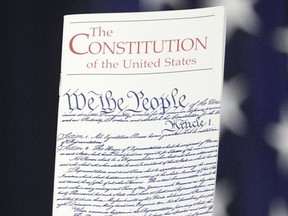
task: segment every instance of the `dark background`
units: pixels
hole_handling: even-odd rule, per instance
[[[2,1],[0,3],[0,216],[52,216],[52,203],[54,174],[55,146],[57,123],[58,95],[61,60],[61,52],[63,16],[67,14],[100,12],[141,11],[138,0],[99,0],[89,1],[85,0],[15,1]],[[263,23],[261,35],[252,36],[240,30],[227,42],[225,66],[225,82],[229,82],[237,74],[245,75],[248,88],[249,95],[239,107],[248,120],[247,133],[241,136],[228,130],[221,136],[218,173],[218,181],[224,179],[230,182],[232,189],[233,197],[225,207],[226,213],[218,216],[283,216],[288,215],[288,175],[284,175],[277,166],[278,157],[280,153],[269,145],[264,134],[269,126],[281,122],[281,108],[288,102],[287,53],[277,51],[271,44],[273,32],[276,28],[288,26],[288,9],[287,0],[260,0],[255,5],[255,9]],[[187,0],[183,7],[163,4],[160,10],[190,8],[195,8],[200,6],[198,1]],[[281,200],[279,209],[284,213],[286,205],[287,213],[279,214],[271,213],[271,207],[275,201]]]

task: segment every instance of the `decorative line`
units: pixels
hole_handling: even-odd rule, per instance
[[[160,19],[156,19],[140,20],[119,20],[103,21],[88,21],[74,22],[70,22],[70,24],[77,24],[94,23],[109,23],[113,22],[117,23],[124,22],[141,22],[158,21],[163,21],[178,20],[193,19],[206,18],[210,17],[214,17],[216,15],[204,15],[206,16],[189,17],[172,18]]]
[[[72,73],[67,74],[67,76],[96,76],[101,75],[99,76],[108,75],[113,75],[111,76],[120,75],[128,76],[141,75],[156,75],[168,74],[181,73],[185,73],[201,71],[208,71],[214,69],[212,68],[201,68],[203,69],[187,70],[177,71],[159,72],[154,72],[146,73],[148,72],[138,73],[76,73],[70,74]]]

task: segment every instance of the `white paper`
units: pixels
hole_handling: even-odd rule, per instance
[[[90,215],[101,216],[163,216],[174,215],[185,216],[200,215],[211,216],[213,204],[217,165],[220,117],[220,109],[223,74],[225,16],[223,7],[201,9],[163,12],[75,15],[65,16],[64,23],[62,55],[62,63],[56,155],[53,212],[53,216],[86,216]]]

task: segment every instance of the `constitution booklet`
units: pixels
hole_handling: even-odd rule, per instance
[[[53,209],[53,216],[166,216],[173,215],[181,216],[212,215],[217,166],[220,120],[220,111],[224,64],[225,28],[225,12],[223,6],[203,9],[157,12],[67,15],[64,19],[61,77],[56,152]]]

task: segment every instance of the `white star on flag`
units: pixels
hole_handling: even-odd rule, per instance
[[[281,52],[288,54],[288,28],[279,28],[275,31],[274,36],[274,44],[278,51],[279,50]]]
[[[278,28],[275,32],[273,36],[273,43],[276,49],[280,52],[284,53],[288,55],[288,28]]]
[[[252,35],[256,35],[259,32],[261,24],[260,19],[255,10],[254,9],[254,5],[260,0],[204,0],[202,3],[204,7],[211,6],[224,6],[227,12],[227,39],[229,40],[236,30],[240,29]]]
[[[213,216],[228,216],[227,212],[227,208],[233,199],[232,187],[230,183],[225,179],[224,179],[217,181],[216,190],[214,203],[213,212]]]
[[[269,212],[269,216],[287,216],[288,214],[288,207],[284,199],[282,199],[278,198],[280,199],[275,199],[270,206]]]
[[[277,150],[278,156],[278,157],[277,161],[279,170],[283,173],[283,174],[288,176],[288,106],[286,106],[281,110],[280,115],[280,119],[278,123],[276,124],[271,125],[267,130],[266,135],[267,133],[267,142],[268,140],[270,146]]]
[[[247,120],[244,114],[241,109],[241,105],[243,101],[247,98],[247,93],[245,85],[245,81],[243,75],[238,75],[227,81],[225,82],[223,86],[223,97],[221,107],[221,133],[222,135],[225,131],[227,129],[240,136],[240,135],[244,135],[246,131],[247,121]]]

